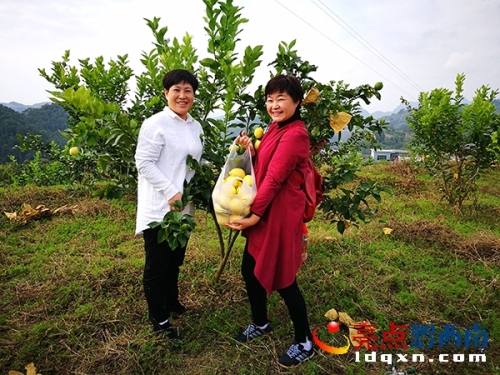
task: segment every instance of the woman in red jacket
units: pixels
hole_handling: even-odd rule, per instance
[[[305,204],[305,194],[291,174],[294,169],[304,173],[309,155],[309,136],[305,125],[300,116],[300,106],[303,96],[303,90],[298,79],[290,75],[278,75],[270,80],[265,88],[266,106],[272,121],[256,152],[249,137],[245,132],[235,140],[245,148],[249,148],[254,160],[254,169],[257,187],[257,194],[251,208],[251,215],[246,218],[230,222],[227,226],[236,230],[241,230],[247,240],[242,262],[242,274],[245,282],[251,309],[253,321],[235,340],[246,342],[271,332],[271,328],[267,315],[267,296],[276,290],[282,296],[287,306],[295,330],[295,340],[286,353],[279,356],[279,364],[285,367],[297,366],[314,355],[305,302],[296,280],[296,276],[302,261],[303,216]]]

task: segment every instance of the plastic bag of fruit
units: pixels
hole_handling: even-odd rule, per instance
[[[230,147],[230,151],[225,164],[213,189],[212,196],[215,214],[219,225],[223,225],[232,220],[237,220],[248,216],[250,212],[250,207],[254,199],[257,192],[253,167],[252,160],[249,150],[244,150],[234,142]]]

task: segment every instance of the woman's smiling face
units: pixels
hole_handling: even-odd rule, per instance
[[[168,90],[164,90],[168,103],[168,107],[180,117],[185,120],[189,111],[192,107],[194,102],[194,91],[190,83],[182,82],[177,84],[172,85]]]
[[[300,102],[294,102],[291,96],[284,92],[276,92],[267,96],[266,103],[267,112],[270,116],[274,122],[282,122],[292,117],[294,114],[299,103]]]

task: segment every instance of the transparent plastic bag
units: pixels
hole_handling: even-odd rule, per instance
[[[252,158],[248,149],[241,155],[238,154],[239,147],[234,141],[225,164],[220,174],[212,193],[212,197],[214,208],[219,225],[223,225],[232,220],[237,220],[248,216],[250,212],[250,207],[254,199],[257,192],[253,167]]]

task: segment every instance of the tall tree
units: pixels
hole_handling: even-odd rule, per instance
[[[413,152],[418,155],[429,172],[438,178],[443,195],[450,205],[455,206],[461,209],[464,202],[469,199],[476,188],[476,182],[480,175],[492,166],[496,156],[492,150],[492,135],[499,130],[500,117],[493,102],[499,91],[483,86],[476,90],[475,96],[469,105],[463,104],[463,86],[466,76],[458,73],[455,83],[455,92],[442,88],[435,89],[430,92],[420,94],[418,108],[414,109],[409,108],[410,115],[408,119],[409,126],[413,129],[415,134],[410,147]]]

